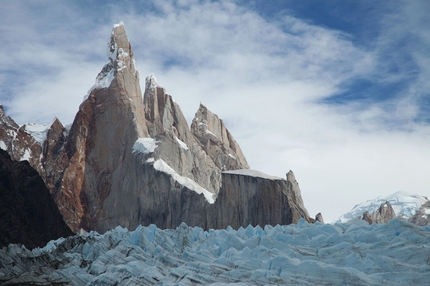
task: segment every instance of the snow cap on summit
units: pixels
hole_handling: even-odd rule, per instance
[[[152,90],[158,87],[154,73],[152,73],[148,75],[145,80],[145,88],[148,89]]]
[[[124,53],[128,55],[132,55],[131,46],[127,35],[125,29],[123,22],[118,23],[120,24],[115,24],[112,30],[110,40],[108,43],[107,51],[107,55],[111,62],[112,64],[116,58],[117,59],[118,55],[124,54]]]

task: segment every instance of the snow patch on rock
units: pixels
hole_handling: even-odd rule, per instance
[[[26,123],[28,124],[24,124],[24,130],[28,133],[29,133],[42,147],[45,140],[46,140],[47,134],[51,125],[42,124],[32,123]]]
[[[214,201],[213,194],[202,187],[190,178],[186,177],[180,175],[163,160],[159,159],[154,162],[154,168],[159,171],[163,172],[170,175],[175,181],[191,190],[192,190],[199,194],[203,194],[208,202],[213,205]]]
[[[7,151],[7,147],[4,141],[0,141],[0,149]]]
[[[185,142],[182,141],[176,137],[175,138],[176,140],[182,149],[186,150],[190,150],[189,149]]]
[[[133,146],[133,153],[139,153],[148,154],[154,152],[157,147],[157,145],[155,145],[159,142],[152,138],[141,138],[137,139]]]
[[[25,149],[24,153],[21,158],[20,161],[25,161],[25,160],[29,161],[31,156],[31,151],[29,149]]]
[[[122,21],[118,22],[120,23],[114,24],[114,28],[116,28],[120,26],[124,26],[124,23]]]
[[[158,87],[158,85],[156,81],[155,75],[152,73],[146,77],[145,82],[145,88],[151,90],[153,90]]]
[[[246,176],[257,177],[272,180],[286,180],[283,178],[275,176],[271,176],[264,173],[260,171],[248,169],[240,169],[238,170],[233,170],[225,171],[222,173],[229,174],[244,175]]]

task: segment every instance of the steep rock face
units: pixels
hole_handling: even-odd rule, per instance
[[[58,186],[56,186],[61,179],[64,170],[68,163],[69,159],[66,151],[64,147],[67,139],[67,133],[66,129],[61,122],[56,118],[49,128],[46,135],[46,139],[43,144],[43,150],[40,164],[43,169],[42,175],[47,186],[51,191],[58,190]],[[55,198],[56,193],[53,193]]]
[[[250,224],[263,226],[267,224],[275,225],[277,224],[284,225],[298,222],[301,217],[309,222],[310,218],[300,199],[296,198],[301,197],[297,182],[269,176],[257,171],[251,170],[239,170],[223,172],[223,185],[217,200],[212,207],[214,214],[210,217],[214,220],[209,224],[209,227],[220,228],[225,228],[229,225],[236,229],[241,226],[245,227]],[[290,170],[290,179],[294,177]]]
[[[239,145],[225,126],[223,121],[215,114],[210,111],[207,107],[201,104],[198,110],[196,113],[191,125],[191,131],[199,143],[216,164],[218,168],[224,170],[249,169],[249,167],[244,155]]]
[[[171,176],[154,168],[153,164],[145,161],[143,154],[138,154],[143,163],[135,162],[138,172],[140,172],[141,186],[137,192],[136,197],[129,197],[119,203],[125,205],[132,217],[120,224],[133,230],[139,224],[148,225],[153,223],[162,228],[175,228],[183,222],[190,226],[199,226],[205,229],[222,229],[230,226],[235,228],[260,225],[262,228],[266,225],[285,225],[298,222],[301,217],[310,222],[311,220],[305,207],[297,202],[298,193],[295,184],[282,178],[273,177],[251,170],[239,170],[222,173],[222,185],[217,198],[213,204],[209,204],[203,195],[195,192],[173,180]],[[110,224],[106,221],[107,225],[102,227],[108,228]]]
[[[68,224],[76,231],[80,228],[89,229],[98,229],[99,221],[110,217],[111,208],[115,208],[115,201],[120,200],[117,195],[122,189],[124,195],[136,188],[135,183],[135,178],[131,177],[132,146],[138,137],[148,137],[145,123],[141,91],[139,84],[139,75],[134,66],[133,54],[123,24],[115,25],[112,32],[108,54],[110,62],[104,67],[96,79],[96,83],[86,99],[81,105],[71,128],[66,148],[69,159],[69,163],[64,172],[58,193],[59,207]]]
[[[206,154],[205,150],[198,144],[190,130],[179,105],[175,102],[171,96],[167,94],[164,88],[159,87],[154,76],[151,75],[147,77],[144,98],[145,117],[150,137],[157,139],[158,143],[154,156],[157,159],[161,158],[170,166],[182,176],[191,178],[200,185],[216,195],[221,187],[221,171],[214,163],[211,157]]]
[[[24,244],[27,248],[42,247],[49,241],[61,237],[66,237],[74,234],[64,222],[46,186],[36,170],[31,167],[27,161],[20,162],[12,161],[7,152],[0,150],[0,247],[6,246],[10,243],[19,243]]]

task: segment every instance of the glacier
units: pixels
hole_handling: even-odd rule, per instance
[[[302,219],[297,224],[285,226],[246,227],[235,230],[231,228],[205,231],[198,227],[189,227],[183,223],[176,229],[161,230],[154,225],[139,226],[133,232],[119,226],[103,235],[93,231],[85,235],[79,234],[49,242],[44,248],[36,248],[31,251],[19,245],[10,245],[0,250],[0,285],[10,285],[20,283],[86,285],[237,285],[297,284],[302,285],[423,285],[428,283],[430,276],[430,226],[419,227],[401,219],[393,219],[389,223],[368,225],[364,220],[350,223],[322,224],[309,224]]]

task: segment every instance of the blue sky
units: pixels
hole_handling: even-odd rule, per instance
[[[71,123],[85,94],[91,88],[98,73],[106,62],[106,46],[113,24],[123,20],[135,54],[136,63],[142,82],[148,74],[155,73],[159,84],[179,102],[189,124],[201,101],[222,118],[241,146],[252,168],[277,176],[283,176],[291,169],[300,183],[306,206],[312,215],[322,211],[327,220],[333,220],[361,201],[401,190],[430,196],[430,80],[430,16],[430,1],[206,1],[188,0],[166,1],[17,1],[4,2],[0,14],[0,62],[0,104],[4,105],[8,114],[20,124],[27,122],[50,123],[56,115],[64,124]]]

